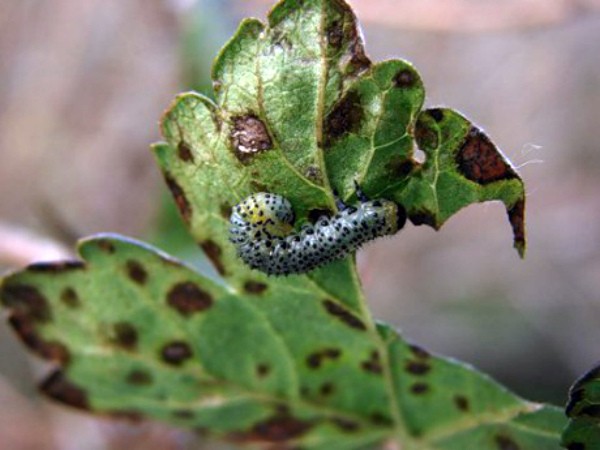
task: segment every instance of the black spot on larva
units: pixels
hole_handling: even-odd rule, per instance
[[[52,315],[48,300],[35,286],[24,284],[13,284],[7,283],[1,291],[2,299],[1,297],[2,304],[18,315],[39,323],[46,323],[52,321]]]
[[[524,217],[525,211],[525,200],[518,200],[515,204],[508,212],[509,221],[513,230],[515,245],[518,246],[524,247],[525,243],[525,221]]]
[[[336,50],[340,49],[343,42],[344,34],[343,25],[343,21],[338,20],[331,23],[327,29],[326,33],[328,44]]]
[[[249,280],[244,283],[244,291],[249,294],[254,295],[259,295],[263,293],[269,287],[264,283],[260,282],[251,280]]]
[[[189,163],[193,163],[194,162],[194,158],[193,153],[189,146],[186,142],[182,141],[180,141],[177,148],[177,154],[179,158],[180,159],[185,162]]]
[[[111,254],[112,254],[116,251],[115,247],[113,243],[106,239],[97,239],[96,244],[100,250],[106,253]]]
[[[200,246],[208,258],[209,258],[220,275],[223,276],[226,274],[225,268],[222,261],[222,249],[217,243],[210,239],[208,239],[200,243]]]
[[[131,324],[127,322],[122,321],[114,324],[112,328],[113,335],[112,340],[113,343],[126,350],[132,351],[136,349],[138,341],[138,334],[136,328]]]
[[[151,373],[144,370],[136,369],[133,370],[127,375],[126,382],[130,384],[139,386],[152,384],[153,380]]]
[[[211,307],[213,303],[213,298],[211,294],[202,289],[195,283],[188,281],[178,283],[171,288],[167,295],[167,301],[168,305],[177,310],[182,316],[188,316],[205,310]]]
[[[171,365],[178,366],[188,359],[192,357],[192,352],[191,348],[188,343],[181,341],[174,341],[162,347],[161,353],[162,359],[167,363]]]
[[[69,381],[62,371],[56,370],[43,381],[39,388],[42,393],[56,401],[72,407],[85,410],[89,410],[89,404],[86,392],[83,389]]]
[[[310,210],[309,209],[307,216],[308,220],[313,224],[315,224],[321,217],[325,217],[328,218],[333,216],[335,214],[330,209],[326,208],[314,208]]]
[[[357,317],[345,308],[340,305],[332,300],[328,299],[324,299],[322,303],[328,313],[332,315],[347,325],[351,327],[362,331],[366,331],[366,325]]]
[[[71,270],[77,270],[85,268],[84,262],[79,261],[61,261],[63,262],[51,263],[45,263],[45,262],[29,264],[26,268],[27,270],[32,272],[47,273],[54,273],[63,272]]]
[[[467,398],[461,395],[455,395],[453,399],[455,406],[461,411],[465,412],[469,411],[470,407],[470,404]]]
[[[426,383],[418,382],[411,385],[410,390],[413,394],[419,395],[427,393],[429,390],[429,385]]]
[[[186,409],[179,409],[172,412],[173,417],[180,419],[187,419],[185,420],[193,419],[195,416],[194,411]]]
[[[126,263],[127,274],[131,280],[138,284],[143,285],[146,281],[148,276],[147,272],[141,263],[137,261],[133,260],[128,260]]]
[[[80,300],[75,290],[70,287],[66,287],[68,288],[63,289],[60,295],[60,301],[66,306],[73,309],[78,308],[81,304]]]
[[[264,363],[261,363],[256,366],[256,371],[257,375],[261,378],[263,378],[269,375],[271,369],[269,365]]]
[[[55,340],[51,341],[47,341],[38,334],[34,322],[27,316],[17,313],[12,313],[8,319],[9,323],[24,343],[33,351],[44,359],[57,362],[64,366],[68,364],[70,360],[70,353],[67,347],[63,344]]]
[[[390,425],[393,423],[392,419],[388,416],[381,413],[375,412],[370,415],[371,422],[377,425],[386,426]]]
[[[326,382],[321,385],[319,389],[319,393],[323,396],[327,396],[331,395],[334,391],[334,386],[331,382]]]
[[[433,228],[437,228],[436,227],[435,215],[428,211],[424,210],[423,211],[415,212],[409,215],[409,219],[413,225],[417,226],[422,225],[427,225]]]
[[[220,205],[220,213],[222,217],[228,220],[230,219],[232,212],[232,206],[228,204],[225,203]]]
[[[360,427],[360,425],[356,422],[349,419],[341,418],[332,418],[331,421],[333,423],[339,428],[343,431],[348,432],[353,432],[357,431]]]
[[[435,121],[439,123],[440,122],[444,119],[444,111],[438,108],[434,108],[432,109],[427,110],[427,112]]]
[[[231,141],[234,151],[235,156],[243,163],[247,163],[253,157],[257,154],[272,149],[272,143],[271,138],[264,123],[259,118],[252,114],[232,118],[233,128],[231,132]]]
[[[456,156],[456,162],[458,169],[467,179],[483,185],[496,181],[518,178],[517,174],[512,167],[508,164],[492,142],[483,132],[475,127],[472,127],[466,137],[464,142]]]
[[[325,128],[326,140],[325,144],[328,146],[335,140],[348,133],[357,132],[362,121],[363,115],[363,111],[360,102],[360,97],[354,92],[350,92],[343,98],[342,98],[325,119]]]
[[[192,215],[192,209],[190,204],[186,197],[185,193],[178,183],[169,174],[165,172],[164,177],[166,183],[173,197],[177,207],[181,215],[185,222],[189,223],[191,219]]]
[[[417,77],[413,70],[406,68],[399,71],[394,78],[394,83],[395,87],[402,88],[413,88],[417,81]]]
[[[497,435],[494,439],[498,449],[501,450],[520,450],[521,447],[511,438],[505,435]]]
[[[411,374],[419,376],[427,374],[431,370],[431,366],[427,362],[421,361],[408,361],[405,367],[407,372]]]
[[[410,351],[417,359],[426,360],[424,359],[428,359],[432,356],[431,355],[428,351],[419,346],[412,344],[408,346]]]

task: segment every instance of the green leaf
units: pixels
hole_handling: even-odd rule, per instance
[[[23,341],[37,354],[60,365],[41,385],[42,392],[67,405],[114,417],[152,418],[238,442],[284,443],[310,449],[367,449],[386,441],[401,443],[406,449],[513,448],[527,449],[558,448],[558,429],[552,425],[554,411],[521,400],[487,377],[460,363],[440,358],[404,341],[395,331],[384,325],[373,327],[313,284],[297,290],[274,283],[267,286],[255,281],[242,290],[213,281],[147,245],[105,234],[82,242],[79,249],[83,261],[33,265],[4,279],[0,293],[3,305],[10,311],[10,322]]]
[[[569,401],[566,408],[566,414],[570,419],[568,425],[564,431],[562,437],[562,445],[569,450],[594,450],[600,448],[600,364],[587,372],[574,383],[569,392]]]

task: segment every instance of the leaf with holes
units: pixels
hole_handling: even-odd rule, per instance
[[[488,138],[466,119],[450,109],[421,110],[425,94],[420,77],[411,64],[398,60],[372,64],[365,54],[354,14],[342,0],[285,0],[274,7],[266,25],[255,19],[245,20],[213,64],[216,102],[194,93],[181,94],[165,114],[161,125],[166,142],[153,145],[154,154],[186,225],[218,273],[208,277],[144,244],[109,235],[93,237],[80,243],[81,261],[34,265],[3,279],[0,296],[14,330],[28,347],[58,367],[40,386],[45,394],[65,404],[98,413],[120,417],[156,419],[242,444],[247,443],[269,448],[342,449],[372,449],[386,443],[408,449],[556,449],[565,420],[557,409],[524,401],[468,366],[436,356],[408,343],[389,327],[375,324],[368,311],[352,257],[302,275],[274,278],[244,266],[227,237],[232,207],[249,194],[263,190],[288,197],[296,212],[296,227],[336,211],[334,188],[345,201],[354,201],[354,180],[371,196],[389,198],[405,205],[413,222],[439,228],[454,212],[471,203],[499,198],[507,206],[519,251],[524,251],[523,183]],[[426,156],[420,163],[413,156],[415,139]]]
[[[571,388],[569,394],[569,401],[566,408],[566,414],[570,418],[569,423],[564,432],[562,438],[562,445],[569,450],[591,450],[600,448],[600,364],[590,370],[576,381]]]

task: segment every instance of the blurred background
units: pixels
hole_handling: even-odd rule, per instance
[[[363,25],[368,53],[374,61],[399,56],[412,62],[421,73],[427,89],[426,106],[445,105],[456,108],[482,126],[519,169],[528,189],[528,257],[521,262],[512,248],[510,227],[501,204],[474,205],[458,213],[437,233],[426,227],[408,227],[400,235],[371,244],[358,257],[364,286],[375,315],[396,326],[408,337],[433,351],[461,359],[480,368],[528,399],[563,404],[570,383],[600,358],[600,156],[597,142],[600,102],[600,0],[351,0]],[[148,149],[149,144],[160,139],[157,122],[177,92],[194,88],[210,95],[209,71],[213,56],[235,30],[240,18],[250,15],[264,18],[272,1],[211,0],[0,0],[0,271],[13,269],[33,261],[68,257],[77,238],[105,230],[148,240],[183,257],[202,259],[181,228]],[[38,397],[34,386],[44,367],[28,355],[0,320],[0,441],[7,450],[134,449],[185,449],[194,446],[194,435],[153,424],[135,425],[98,420],[48,403]]]

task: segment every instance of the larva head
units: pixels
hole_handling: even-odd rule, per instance
[[[294,215],[292,207],[288,200],[281,196],[269,193],[260,192],[252,195],[248,197],[237,206],[235,211],[249,225],[255,225],[274,236],[284,236],[290,233],[293,229]]]
[[[389,231],[384,234],[393,234],[403,228],[406,222],[407,216],[405,208],[400,204],[389,200],[381,199],[368,202],[372,209],[385,217],[385,222]]]

